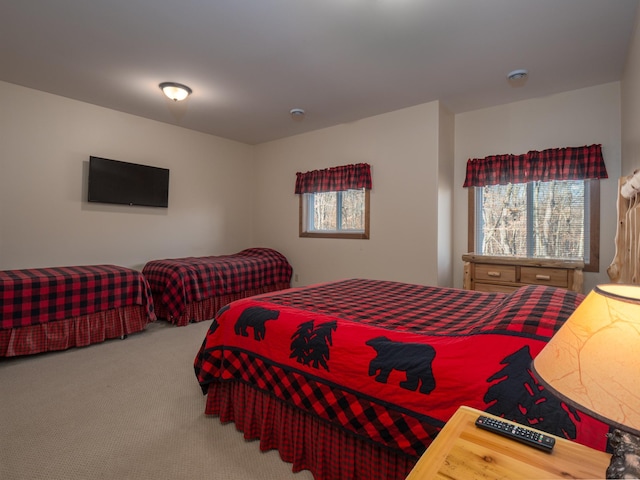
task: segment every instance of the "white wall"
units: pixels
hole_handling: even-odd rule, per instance
[[[622,175],[629,175],[636,169],[640,168],[640,9],[637,10],[634,31],[621,84],[622,100]]]
[[[0,254],[0,269],[79,264],[108,263],[140,268],[150,259],[183,256],[231,253],[253,245],[253,226],[252,222],[254,171],[253,147],[34,90],[0,82]],[[87,168],[90,155],[156,166],[170,169],[169,209],[93,204],[86,201]]]
[[[256,149],[256,170],[258,179],[254,221],[257,243],[273,246],[286,254],[294,267],[294,286],[352,277],[384,279],[434,285],[438,284],[438,192],[441,181],[439,177],[440,107],[438,101],[260,145]],[[360,162],[369,163],[372,169],[370,240],[299,238],[299,203],[294,191],[296,173]]]
[[[482,158],[491,154],[524,153],[530,150],[597,144],[602,144],[604,160],[608,171],[609,179],[601,181],[600,269],[599,273],[585,273],[585,292],[590,291],[596,284],[609,282],[606,269],[613,259],[615,251],[617,180],[620,175],[621,163],[621,121],[620,82],[615,82],[603,85],[456,115],[455,124],[455,181],[454,222],[455,260],[454,281],[456,286],[462,286],[462,266],[461,255],[467,251],[467,190],[461,187],[464,182],[466,163],[469,158]]]
[[[438,244],[438,281],[437,285],[449,287],[453,286],[453,270],[458,264],[453,257],[453,218],[454,214],[453,203],[455,187],[454,182],[454,176],[455,116],[442,105],[440,109],[438,180],[438,222],[437,226]]]
[[[601,142],[611,180],[602,182],[601,258],[599,274],[586,274],[585,291],[607,280],[606,269],[614,254],[616,181],[621,169],[620,83],[614,83],[452,116],[437,101],[253,147],[10,84],[0,84],[0,254],[0,269],[74,264],[111,263],[139,268],[152,258],[231,253],[250,246],[270,246],[283,252],[291,260],[300,285],[357,276],[435,285],[462,287],[462,255],[467,249],[467,191],[461,187],[467,159],[494,154]],[[298,197],[293,193],[296,172],[360,162],[372,164],[371,240],[298,238]],[[86,169],[90,154],[171,169],[170,209],[99,205],[86,203]],[[625,84],[626,98],[634,99],[624,118],[640,118],[637,89]],[[625,126],[625,144],[635,145],[640,137],[639,128]],[[640,62],[634,60],[627,69],[625,83],[640,77]],[[633,59],[640,54],[636,38]]]

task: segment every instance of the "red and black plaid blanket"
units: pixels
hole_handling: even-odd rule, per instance
[[[143,267],[143,273],[147,279],[154,295],[174,318],[181,317],[189,303],[204,300],[211,297],[236,293],[278,283],[291,282],[292,268],[285,256],[275,250],[267,248],[251,248],[232,255],[201,257],[192,257],[150,261]]]
[[[131,305],[145,305],[150,321],[154,321],[155,317],[151,292],[149,286],[141,272],[132,269],[111,265],[91,265],[0,271],[0,329],[9,329],[55,321]]]
[[[222,308],[214,320],[195,360],[196,376],[205,393],[210,383],[229,381],[244,382],[367,440],[418,457],[460,405],[470,406],[605,450],[607,426],[567,406],[547,393],[531,374],[530,362],[583,299],[583,295],[566,290],[539,286],[523,287],[511,294],[489,293],[370,280],[355,279],[271,293],[234,302]]]

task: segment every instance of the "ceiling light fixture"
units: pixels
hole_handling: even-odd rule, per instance
[[[304,118],[306,113],[303,109],[299,108],[294,108],[289,111],[291,118],[295,121],[302,121]]]
[[[192,92],[191,88],[182,84],[173,82],[164,82],[159,84],[159,86],[165,95],[170,99],[174,101],[181,101],[187,98]]]
[[[528,76],[528,71],[524,69],[518,69],[510,72],[507,76],[508,80],[512,81],[524,79]]]

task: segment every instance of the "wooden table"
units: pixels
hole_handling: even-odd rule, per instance
[[[475,421],[479,415],[490,415],[475,409],[462,406],[451,418],[412,470],[406,480],[430,480],[439,479],[454,480],[577,479],[604,479],[611,455],[556,436],[556,444],[551,454],[541,451],[497,434],[483,430],[475,426]]]

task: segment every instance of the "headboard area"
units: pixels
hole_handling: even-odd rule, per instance
[[[607,270],[610,280],[615,283],[640,284],[640,168],[628,176],[619,178],[617,210],[618,223],[615,242],[616,250],[614,259]]]

